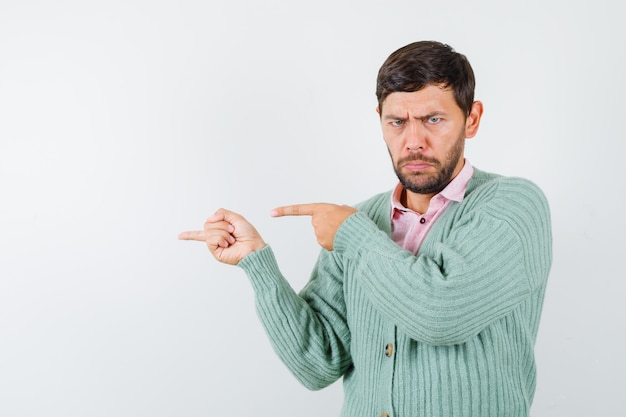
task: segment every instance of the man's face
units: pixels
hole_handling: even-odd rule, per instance
[[[472,109],[472,113],[467,119],[455,100],[452,90],[430,85],[416,92],[393,92],[385,99],[379,112],[381,117],[383,136],[388,148],[396,174],[403,185],[408,191],[419,194],[434,195],[443,189],[458,173],[464,165],[464,143],[466,137],[471,137],[475,134],[482,109]]]

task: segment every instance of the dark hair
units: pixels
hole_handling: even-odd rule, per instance
[[[473,71],[469,62],[465,56],[455,51],[448,45],[433,41],[422,41],[409,44],[393,52],[382,65],[378,73],[376,91],[379,108],[382,113],[382,103],[388,95],[394,92],[412,92],[420,90],[429,85],[439,85],[453,90],[455,99],[464,114],[469,115],[474,98],[475,80]]]

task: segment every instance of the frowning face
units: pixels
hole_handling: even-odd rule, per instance
[[[458,173],[464,165],[464,147],[465,139],[474,136],[478,128],[479,120],[482,113],[482,103],[474,102],[469,117],[465,115],[455,101],[453,91],[436,85],[430,85],[418,91],[412,92],[393,92],[382,102],[382,109],[378,109],[381,120],[383,136],[388,148],[396,174],[403,185],[408,192],[422,195],[431,196],[442,190]]]

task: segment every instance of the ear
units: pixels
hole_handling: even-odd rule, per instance
[[[480,122],[481,117],[483,113],[483,104],[479,101],[474,101],[472,105],[470,112],[466,120],[465,134],[466,138],[471,138],[475,136],[478,130]]]
[[[378,105],[375,110],[376,110],[376,112],[379,116],[380,118],[381,116],[380,109]]]

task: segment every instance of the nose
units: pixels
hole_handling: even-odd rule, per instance
[[[412,151],[416,151],[425,148],[427,143],[427,133],[426,129],[420,121],[413,121],[413,123],[410,123],[409,127],[406,131],[405,144],[407,150]]]

